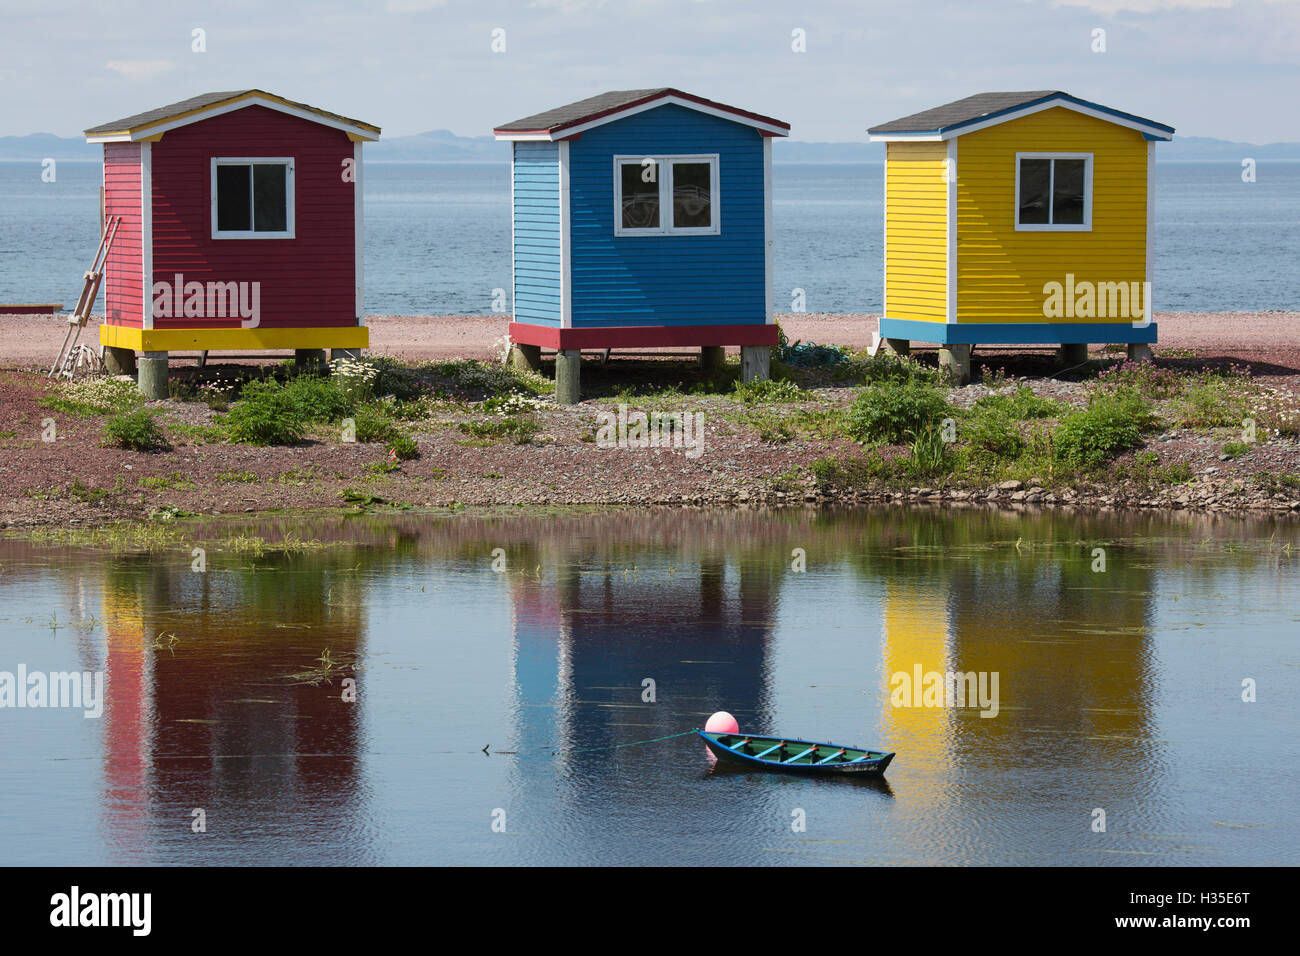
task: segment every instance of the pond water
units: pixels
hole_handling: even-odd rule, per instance
[[[103,714],[88,718],[77,708],[0,707],[0,864],[902,864],[1195,865],[1300,863],[1296,809],[1300,684],[1300,525],[1273,520],[892,509],[827,512],[606,511],[601,513],[291,516],[178,524],[108,542],[0,540],[0,673],[104,672]],[[748,730],[897,751],[883,784],[714,769],[696,737],[617,747],[691,729],[725,708]],[[995,675],[998,696],[991,706],[895,706],[896,673]]]

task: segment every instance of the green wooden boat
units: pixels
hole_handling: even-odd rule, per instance
[[[707,747],[718,759],[734,766],[747,766],[753,769],[809,774],[845,774],[882,776],[896,753],[787,738],[740,734],[726,734],[696,730]]]

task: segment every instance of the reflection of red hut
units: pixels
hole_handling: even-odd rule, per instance
[[[295,349],[299,354],[322,349],[359,349],[369,345],[362,303],[362,143],[378,139],[378,127],[255,90],[206,94],[86,130],[87,140],[104,145],[104,215],[122,217],[105,270],[105,318],[100,335],[111,369],[129,371],[139,354],[141,391],[165,393],[167,354],[176,351]]]

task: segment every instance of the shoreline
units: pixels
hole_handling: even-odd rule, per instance
[[[340,515],[387,509],[586,507],[836,507],[872,504],[1015,508],[1300,515],[1300,436],[1292,429],[1237,450],[1239,428],[1162,426],[1113,459],[1106,473],[1053,474],[1030,463],[980,478],[963,470],[921,478],[887,466],[908,458],[907,444],[876,442],[866,447],[847,435],[844,422],[863,384],[837,380],[825,369],[799,367],[794,397],[702,388],[704,373],[689,358],[617,357],[606,368],[593,361],[583,380],[592,391],[576,406],[558,406],[544,399],[515,416],[492,405],[519,388],[512,372],[498,365],[468,365],[469,382],[494,381],[490,387],[467,390],[443,379],[416,417],[391,421],[416,446],[412,460],[396,461],[384,440],[344,443],[335,424],[316,423],[295,444],[239,444],[221,432],[229,404],[205,402],[194,386],[199,372],[192,361],[173,368],[177,397],[140,406],[164,423],[169,450],[146,452],[104,445],[107,415],[54,407],[66,387],[44,378],[45,364],[0,371],[0,480],[10,491],[0,501],[0,528],[81,527],[115,521],[191,515],[243,515],[327,509]],[[1182,388],[1208,366],[1227,374],[1242,361],[1254,367],[1247,380],[1226,375],[1224,388],[1276,396],[1275,407],[1300,417],[1300,335],[1300,313],[1234,313],[1235,327],[1218,315],[1158,314],[1172,329],[1157,347],[1158,371]],[[1049,349],[975,352],[984,374],[976,383],[945,392],[959,418],[996,391],[1026,386],[1065,413],[1085,407],[1098,371],[1117,356],[1094,348],[1089,371],[1061,374]],[[492,351],[506,317],[371,318],[375,357],[409,355],[408,373]],[[637,410],[700,412],[708,421],[701,455],[692,458],[683,448],[597,448],[598,413],[614,411],[620,401]],[[787,339],[860,348],[876,329],[871,316],[781,316]],[[213,360],[203,375],[264,374],[270,369]],[[57,441],[40,441],[43,422],[57,424]],[[1193,345],[1224,329],[1218,349]],[[66,323],[57,319],[56,351]],[[920,365],[933,367],[933,355],[922,355]],[[1231,343],[1251,336],[1250,349]],[[1038,425],[1021,419],[1026,434]]]
[[[1202,350],[1206,357],[1228,357],[1260,364],[1286,364],[1300,372],[1300,311],[1270,310],[1264,311],[1156,312],[1154,319],[1161,331],[1157,351],[1167,354],[1183,350]],[[460,358],[491,362],[500,356],[500,342],[507,334],[510,315],[408,315],[368,314],[365,321],[371,333],[370,355],[391,357],[405,361],[443,360]],[[0,335],[7,344],[0,356],[0,371],[51,367],[67,330],[66,314],[54,315],[0,315]],[[869,346],[878,327],[878,313],[778,313],[775,318],[789,340],[842,345],[856,350]],[[1052,352],[1052,347],[1031,348],[984,346],[976,354],[990,355]],[[101,315],[93,315],[79,341],[98,346]],[[212,364],[237,360],[237,353],[213,353]],[[196,353],[178,353],[178,366],[189,364]],[[728,348],[728,355],[738,355],[738,349]],[[934,346],[917,346],[921,352]]]

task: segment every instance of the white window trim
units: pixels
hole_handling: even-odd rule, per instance
[[[720,153],[707,154],[643,154],[617,155],[613,156],[614,232],[615,237],[662,236],[720,235],[721,212],[720,195]],[[660,226],[656,228],[623,228],[622,223],[622,188],[621,165],[629,163],[639,165],[649,158],[659,165]],[[672,169],[675,162],[710,163],[710,205],[712,222],[709,227],[674,227],[671,222],[673,209],[672,196]]]
[[[1093,153],[1025,152],[1016,152],[1014,161],[1015,193],[1013,212],[1013,220],[1016,231],[1074,232],[1092,232],[1093,168]],[[1019,219],[1020,201],[1020,172],[1022,159],[1080,159],[1085,161],[1083,224],[1022,224]],[[1054,174],[1055,168],[1053,163],[1049,180],[1049,201],[1054,201]]]
[[[210,211],[211,239],[295,239],[295,202],[294,157],[212,157],[211,162]],[[218,231],[217,181],[217,170],[219,165],[246,165],[250,164],[272,165],[279,164],[286,166],[286,230],[277,232],[255,231]],[[250,224],[252,212],[250,207]]]

